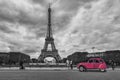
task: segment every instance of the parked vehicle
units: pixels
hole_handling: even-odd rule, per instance
[[[106,64],[102,58],[91,58],[86,62],[82,62],[78,64],[77,65],[77,69],[78,67],[79,71],[83,72],[88,70],[89,69],[95,69],[96,71],[96,69],[100,71],[104,71],[105,72],[107,67]]]

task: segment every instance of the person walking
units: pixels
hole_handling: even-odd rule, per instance
[[[70,63],[68,59],[66,61],[66,65],[68,68],[69,70]]]
[[[115,70],[115,63],[112,59],[111,64],[112,70]]]
[[[72,71],[73,68],[73,62],[74,61],[70,60],[70,65]]]
[[[24,69],[23,62],[24,61],[20,61],[19,66],[20,64],[20,69]]]

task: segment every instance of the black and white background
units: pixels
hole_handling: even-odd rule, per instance
[[[37,58],[40,54],[42,47],[43,49],[44,42],[47,26],[47,13],[48,3],[53,3],[52,8],[52,25],[53,33],[55,41],[56,48],[59,50],[59,53],[61,57],[65,57],[70,54],[71,54],[76,51],[80,51],[85,49],[89,52],[91,47],[95,46],[101,50],[114,50],[120,49],[120,19],[120,0],[0,0],[0,51],[2,52],[17,51],[23,52],[33,57]]]

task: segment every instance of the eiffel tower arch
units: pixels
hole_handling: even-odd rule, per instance
[[[50,6],[49,4],[48,13],[48,21],[47,34],[45,40],[44,48],[41,50],[41,53],[39,57],[38,58],[39,63],[40,62],[44,62],[44,59],[47,57],[53,57],[56,61],[57,63],[60,62],[61,58],[59,54],[58,55],[58,51],[55,46],[54,41],[53,34],[52,33],[51,20],[51,11],[52,11]]]

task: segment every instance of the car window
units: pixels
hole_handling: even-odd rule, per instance
[[[103,63],[103,60],[100,60],[101,63]]]
[[[95,63],[99,63],[99,60],[95,60]]]
[[[91,63],[95,62],[92,60],[87,61],[90,63]]]

